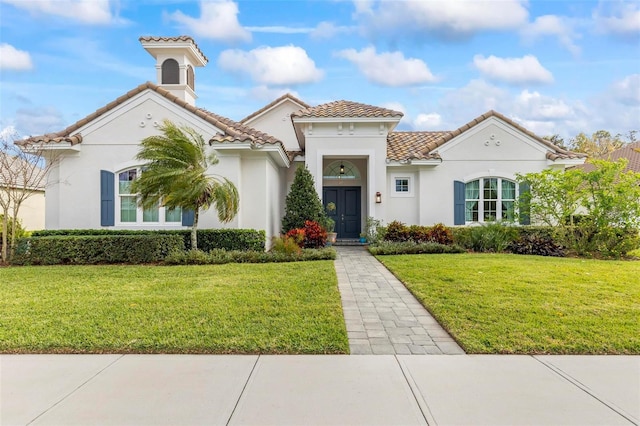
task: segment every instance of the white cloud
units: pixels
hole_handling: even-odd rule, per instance
[[[3,2],[28,11],[34,14],[42,14],[53,15],[71,19],[80,23],[101,25],[121,22],[125,22],[111,12],[111,5],[109,0],[2,0]]]
[[[380,0],[373,5],[371,1],[362,4],[356,3],[357,16],[362,22],[365,32],[373,36],[381,34],[388,34],[394,36],[423,36],[428,33],[438,37],[451,38],[470,37],[477,33],[485,31],[498,31],[518,29],[528,21],[527,1],[521,0],[486,1],[460,0],[436,1],[408,1]]]
[[[262,47],[249,51],[235,50],[222,51],[218,59],[218,65],[226,71],[249,74],[253,80],[261,84],[272,85],[291,85],[304,84],[319,81],[323,76],[323,72],[316,68],[314,61],[308,57],[307,52],[302,48],[292,45],[277,47]]]
[[[420,113],[413,121],[413,128],[417,130],[438,130],[442,124],[442,116],[437,113]]]
[[[0,69],[21,70],[29,70],[33,68],[31,57],[28,52],[17,49],[13,46],[3,42],[0,46]]]
[[[634,106],[640,106],[640,74],[632,74],[621,80],[615,82],[612,86],[612,94],[615,99],[626,105]]]
[[[19,139],[21,137],[20,136],[18,132],[13,125],[8,125],[0,130],[0,141],[9,145],[11,145],[14,141]]]
[[[315,39],[329,39],[338,35],[351,34],[355,29],[354,27],[342,26],[337,26],[331,22],[323,21],[317,25],[315,29],[310,33],[310,36]]]
[[[492,55],[486,58],[482,55],[476,55],[474,58],[474,65],[483,75],[492,80],[496,81],[500,81],[512,84],[547,83],[553,82],[553,77],[551,73],[541,65],[536,57],[532,55],[527,55],[521,58],[500,58]]]
[[[235,2],[228,0],[215,0],[210,2],[200,1],[201,16],[196,18],[186,15],[179,10],[169,15],[170,19],[184,26],[193,34],[200,37],[229,42],[248,42],[252,40],[251,33],[241,26],[238,20],[237,16],[239,12],[238,6]]]
[[[521,33],[524,38],[529,41],[534,41],[539,38],[550,36],[557,37],[559,43],[576,57],[581,51],[574,40],[580,36],[574,32],[572,21],[564,17],[553,15],[544,15],[536,18],[535,21],[523,27]]]
[[[429,69],[426,63],[421,60],[414,58],[405,58],[402,52],[386,52],[377,54],[375,48],[371,46],[358,52],[354,49],[348,49],[338,52],[337,55],[354,63],[370,82],[376,83],[385,86],[399,87],[431,82],[435,81],[436,79]]]
[[[564,100],[543,96],[538,91],[530,92],[524,89],[520,94],[515,101],[514,109],[519,113],[524,114],[528,120],[560,121],[573,118],[575,114],[573,110]]]
[[[608,2],[601,1],[598,7],[593,13],[593,18],[595,21],[597,29],[601,32],[617,36],[626,37],[636,37],[640,36],[640,4],[636,1],[619,1],[615,2],[607,1]]]
[[[380,105],[380,106],[384,108],[396,111],[401,112],[406,115],[406,108],[402,103],[398,102],[387,102]]]
[[[246,27],[246,30],[253,32],[265,33],[284,34],[306,34],[311,33],[315,30],[314,28],[302,27],[275,26],[274,26],[259,26],[254,27]]]

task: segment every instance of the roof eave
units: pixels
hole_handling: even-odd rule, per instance
[[[398,123],[403,117],[297,117],[291,116],[293,123],[329,123],[352,122],[373,122],[378,123],[382,122],[389,123]]]

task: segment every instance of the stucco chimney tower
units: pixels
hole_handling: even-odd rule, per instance
[[[202,67],[206,65],[208,60],[200,50],[193,39],[188,36],[180,36],[176,37],[140,37],[139,41],[148,53],[156,59],[157,79],[157,84],[188,103],[195,106],[195,101],[197,97],[195,93],[195,76],[194,67]]]

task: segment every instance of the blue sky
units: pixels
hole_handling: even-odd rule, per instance
[[[44,0],[0,0],[0,132],[14,131],[21,137],[59,131],[140,84],[156,79],[154,59],[142,48],[137,38],[144,35],[164,36],[191,35],[209,60],[208,66],[196,69],[197,105],[238,121],[288,91],[311,105],[343,99],[396,109],[406,114],[398,127],[404,130],[452,130],[493,108],[542,136],[559,134],[565,138],[602,129],[618,134],[640,129],[640,1],[436,0],[280,1]]]

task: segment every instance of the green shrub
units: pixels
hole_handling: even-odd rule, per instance
[[[313,177],[306,166],[299,166],[296,170],[293,182],[285,200],[285,214],[282,220],[282,233],[287,233],[290,229],[303,228],[307,220],[323,223],[326,215],[325,211],[316,191]]]
[[[561,257],[565,256],[565,252],[562,246],[556,244],[552,237],[533,234],[525,234],[509,244],[508,250],[514,254],[531,255],[548,256]]]
[[[207,252],[215,249],[238,250],[264,250],[266,239],[265,231],[261,230],[243,229],[199,229],[197,234],[198,242],[198,247],[203,251]],[[32,236],[75,236],[90,235],[94,236],[103,235],[152,235],[156,234],[177,235],[182,236],[186,250],[191,250],[191,231],[186,229],[184,230],[123,230],[101,229],[74,229],[72,230],[49,230],[33,231]]]
[[[392,221],[386,228],[386,232],[384,237],[384,241],[401,242],[408,241],[410,237],[410,231],[408,227],[404,223],[397,221]]]
[[[634,259],[640,259],[640,249],[635,249],[628,252],[627,253],[627,257]]]
[[[429,228],[425,226],[416,225],[412,225],[408,227],[409,237],[410,240],[416,243],[425,243],[429,241]]]
[[[461,228],[454,231],[454,243],[458,244],[467,249],[477,252],[502,252],[506,250],[510,243],[514,241],[518,236],[518,231],[517,227],[504,225],[499,222],[493,222],[479,226]]]
[[[293,238],[287,237],[286,236],[281,238],[275,236],[272,241],[271,252],[273,253],[291,255],[295,255],[299,254],[302,250],[299,243]]]
[[[621,228],[608,226],[597,228],[588,226],[586,223],[570,228],[565,229],[573,234],[565,239],[574,243],[571,247],[578,255],[592,257],[613,258],[618,259],[626,256],[628,252],[640,246],[640,238],[637,230],[629,228]]]
[[[210,264],[239,263],[260,263],[283,262],[305,261],[322,260],[333,260],[336,256],[335,250],[331,248],[324,248],[322,249],[303,249],[298,253],[286,253],[278,251],[265,252],[263,251],[228,251],[216,249],[206,253],[200,250],[180,251],[176,251],[172,252],[165,258],[164,263],[169,265]]]
[[[12,263],[18,265],[87,264],[110,264],[125,263],[129,264],[152,263],[162,261],[170,253],[176,251],[184,251],[184,243],[181,235],[146,234],[135,235],[67,236],[33,237],[20,240],[17,247]]]
[[[453,236],[452,231],[443,224],[439,223],[427,229],[427,241],[436,242],[436,243],[448,245],[453,244]]]
[[[411,241],[401,242],[395,242],[385,241],[373,246],[369,246],[369,251],[374,255],[414,254],[431,254],[454,253],[464,253],[465,249],[457,245],[446,245],[432,242],[422,243],[416,243]]]

